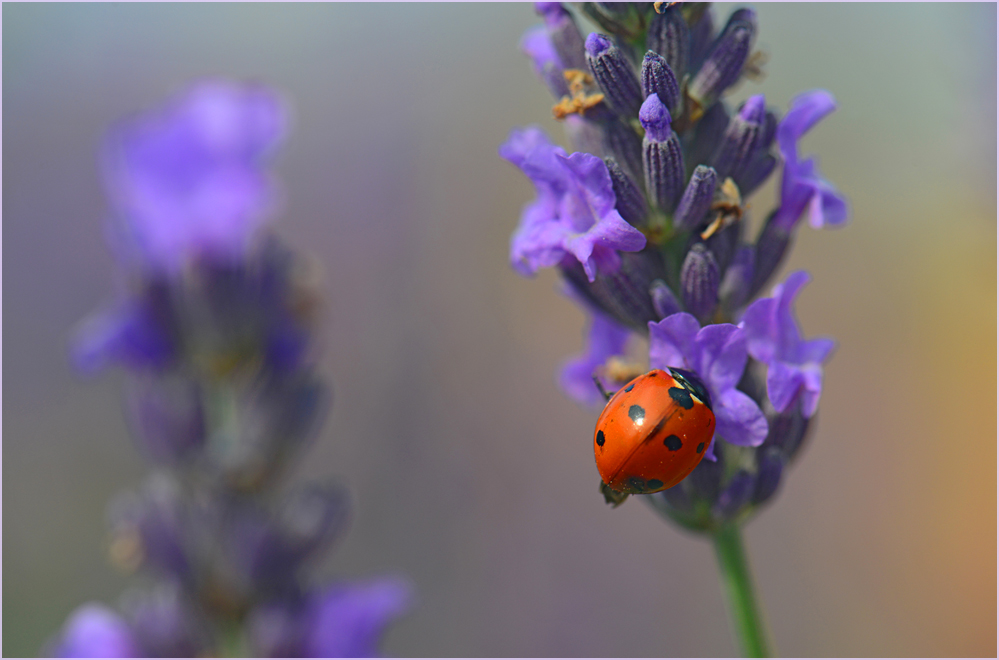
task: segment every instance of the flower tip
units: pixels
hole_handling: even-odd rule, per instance
[[[646,98],[641,107],[639,113],[639,119],[643,127],[647,131],[658,134],[664,132],[668,132],[671,126],[672,118],[666,106],[662,102],[657,93],[652,93]]]
[[[766,114],[765,96],[761,94],[749,97],[743,104],[739,111],[739,117],[748,122],[752,122],[763,125]]]
[[[535,2],[534,6],[536,13],[547,20],[556,19],[566,13],[560,2]]]
[[[608,37],[602,34],[594,32],[589,34],[586,39],[585,44],[586,51],[592,56],[595,57],[608,50],[612,47],[612,43]]]

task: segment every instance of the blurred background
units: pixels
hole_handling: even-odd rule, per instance
[[[583,345],[584,315],[560,293],[554,272],[524,280],[507,267],[508,242],[523,205],[535,197],[530,181],[495,153],[512,127],[536,122],[564,140],[550,113],[551,99],[517,46],[522,30],[539,21],[529,4],[42,4],[3,6],[3,655],[34,655],[78,603],[96,598],[112,605],[129,581],[107,561],[106,503],[117,492],[138,485],[146,471],[123,422],[119,373],[86,382],[72,372],[65,352],[74,324],[112,296],[112,263],[101,234],[105,203],[95,156],[109,122],[160,102],[191,80],[208,74],[263,81],[284,92],[294,107],[294,127],[278,166],[287,199],[276,225],[286,240],[321,260],[327,297],[322,368],[335,387],[332,413],[295,477],[337,476],[351,488],[356,508],[352,527],[323,570],[327,576],[361,577],[399,570],[416,581],[420,604],[385,639],[386,654],[409,656],[721,656],[735,653],[710,542],[671,528],[638,500],[612,511],[599,496],[590,438],[598,411],[581,409],[556,389],[555,370]],[[841,106],[801,143],[852,203],[852,222],[842,230],[816,232],[803,224],[784,272],[806,267],[814,277],[797,304],[805,336],[832,335],[840,345],[828,368],[817,430],[771,507],[748,525],[745,538],[779,654],[790,656],[993,656],[996,652],[996,351],[996,4],[759,4],[759,46],[771,55],[763,83],[745,83],[732,98],[763,92],[782,112],[795,94],[818,86],[832,91]],[[772,184],[749,200],[757,222],[775,201]],[[626,591],[631,607],[613,605]]]

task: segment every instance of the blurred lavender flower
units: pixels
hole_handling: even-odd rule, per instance
[[[112,560],[125,570],[144,569],[155,581],[152,591],[127,593],[120,604],[124,617],[105,607],[88,603],[73,614],[46,650],[60,656],[178,656],[215,655],[374,656],[385,627],[409,608],[412,588],[404,578],[385,578],[366,583],[315,581],[310,571],[343,533],[349,516],[348,494],[333,483],[278,489],[280,477],[312,438],[328,406],[328,389],[315,373],[312,341],[319,300],[310,263],[282,245],[264,224],[275,205],[275,184],[267,167],[288,128],[281,98],[266,87],[211,81],[196,84],[159,109],[124,121],[112,130],[103,157],[107,193],[113,207],[109,236],[120,265],[121,292],[115,303],[82,326],[72,349],[74,362],[86,374],[120,363],[129,372],[128,417],[140,450],[159,467],[138,492],[124,495],[110,506]]]
[[[794,275],[769,298],[753,301],[786,257],[798,219],[808,210],[813,228],[843,225],[848,215],[845,199],[818,174],[814,159],[799,159],[797,141],[836,106],[830,93],[818,89],[795,98],[783,119],[756,94],[733,111],[723,98],[759,61],[752,51],[759,28],[754,10],[736,9],[719,30],[709,3],[663,3],[658,13],[650,3],[579,3],[579,9],[601,29],[583,38],[567,4],[537,3],[544,24],[530,28],[521,43],[557,101],[552,113],[564,122],[577,152],[568,156],[537,128],[515,129],[499,153],[534,181],[539,197],[525,209],[511,243],[511,261],[516,271],[528,276],[545,267],[558,267],[591,319],[587,350],[564,365],[559,382],[570,397],[592,406],[603,401],[592,378],[611,388],[632,374],[616,367],[631,334],[648,335],[650,368],[679,367],[696,371],[711,393],[717,421],[713,450],[684,483],[644,498],[659,511],[693,529],[709,531],[745,518],[776,492],[786,462],[801,443],[806,421],[814,415],[821,390],[821,365],[832,348],[828,340],[801,341],[791,305],[808,275]],[[754,241],[747,235],[746,198],[783,162],[779,202]]]

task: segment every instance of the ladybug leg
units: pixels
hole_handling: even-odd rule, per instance
[[[595,384],[598,389],[604,397],[608,402],[614,393],[608,393],[596,375],[593,375],[592,377]]]
[[[600,485],[600,491],[604,496],[606,503],[611,504],[612,508],[616,508],[622,504],[629,496],[629,494],[617,491],[611,488],[601,480]]]

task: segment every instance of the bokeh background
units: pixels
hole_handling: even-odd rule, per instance
[[[105,208],[96,165],[97,146],[110,121],[157,103],[192,79],[209,74],[261,80],[283,90],[295,109],[294,130],[277,166],[287,194],[280,233],[322,261],[327,295],[323,369],[335,385],[334,407],[317,443],[297,468],[298,478],[337,475],[352,488],[356,506],[353,527],[323,570],[328,575],[363,576],[398,570],[415,580],[420,605],[386,637],[385,652],[405,656],[723,656],[735,653],[710,543],[666,525],[639,501],[611,511],[599,496],[590,440],[597,411],[580,408],[556,389],[555,372],[582,345],[584,314],[558,292],[554,272],[523,280],[507,266],[508,239],[534,189],[496,150],[513,126],[539,122],[562,141],[547,94],[516,45],[523,29],[539,21],[528,4],[6,4],[3,8],[3,655],[33,655],[76,605],[92,598],[112,604],[129,581],[106,560],[105,505],[116,492],[137,485],[146,471],[123,422],[119,375],[83,381],[68,366],[66,343],[77,321],[111,297],[112,265],[100,231]],[[792,656],[994,656],[996,652],[996,351],[996,6],[992,4],[892,4],[759,4],[759,45],[770,54],[766,80],[738,88],[734,100],[762,91],[780,109],[798,92],[824,86],[841,105],[803,141],[804,152],[820,154],[823,172],[852,200],[852,223],[842,230],[817,232],[804,225],[784,272],[805,267],[815,276],[797,305],[805,333],[836,337],[840,346],[828,368],[817,431],[774,503],[747,527],[747,543],[779,653]],[[775,199],[770,185],[750,200],[757,221]]]

